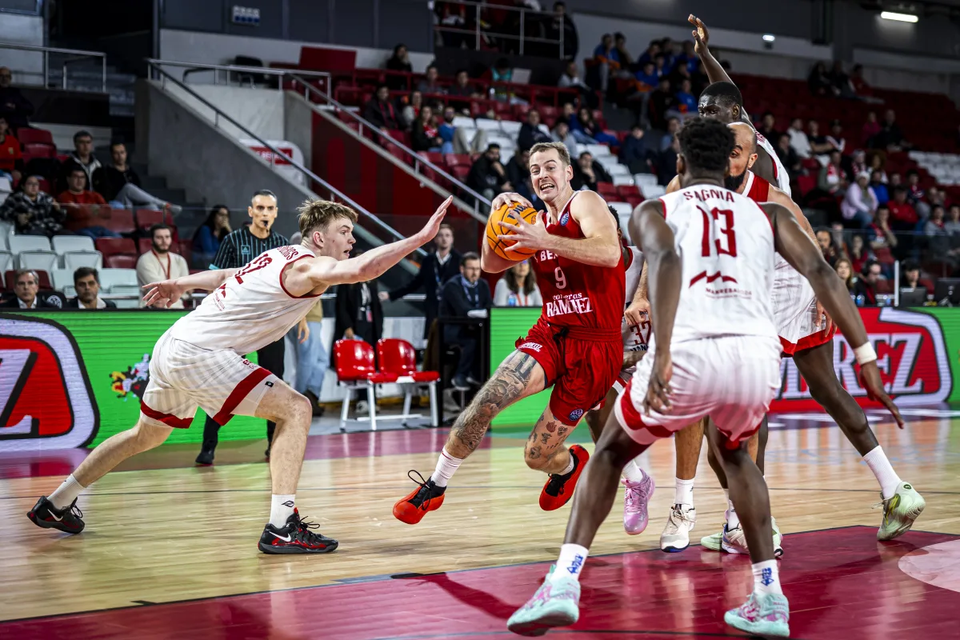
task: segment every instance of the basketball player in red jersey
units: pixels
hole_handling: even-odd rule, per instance
[[[479,445],[493,418],[508,405],[553,385],[550,401],[527,440],[524,455],[528,467],[550,474],[539,499],[542,510],[556,510],[568,502],[589,456],[583,446],[564,447],[564,441],[587,411],[601,403],[618,376],[623,360],[621,328],[625,295],[625,272],[615,224],[603,199],[592,191],[575,192],[570,185],[573,175],[569,154],[563,143],[540,143],[531,148],[530,167],[532,182],[538,197],[548,205],[532,225],[517,218],[517,225],[506,225],[515,233],[502,239],[516,243],[510,248],[535,251],[532,261],[544,302],[542,316],[525,338],[518,339],[516,351],[509,355],[456,420],[432,475],[393,507],[395,517],[408,524],[417,524],[427,512],[441,507],[447,483],[459,466]],[[484,242],[481,264],[485,272],[503,272],[515,263],[500,257]],[[504,193],[492,202],[493,211],[510,202],[530,203],[516,193]]]

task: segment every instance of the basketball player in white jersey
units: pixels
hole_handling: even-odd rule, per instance
[[[646,352],[651,328],[648,315],[644,314],[642,318],[635,323],[628,322],[625,317],[622,322],[623,362],[619,376],[607,394],[602,407],[590,410],[583,416],[595,444],[598,440],[612,410],[613,404],[632,376],[637,364]],[[653,478],[641,470],[638,458],[627,464],[623,469],[624,499],[624,509],[623,522],[625,531],[632,536],[644,532],[648,522],[648,504],[656,487]],[[625,301],[632,301],[636,292],[644,264],[642,252],[636,246],[622,247],[623,263],[626,270],[625,281]],[[623,238],[618,214],[611,208],[616,223],[618,238]]]
[[[373,249],[356,258],[349,259],[357,213],[345,205],[319,200],[306,202],[300,209],[299,225],[303,244],[268,250],[242,268],[208,271],[180,278],[146,285],[145,303],[168,307],[188,291],[199,289],[211,292],[196,310],[178,320],[157,342],[149,366],[150,378],[141,403],[141,414],[137,426],[104,440],[49,497],[41,497],[28,516],[38,526],[78,534],[85,526],[76,503],[80,493],[126,458],[161,445],[175,428],[189,428],[198,406],[223,426],[233,415],[255,416],[277,422],[270,458],[272,497],[270,516],[259,542],[261,552],[275,554],[325,553],[337,549],[338,542],[313,531],[318,525],[302,521],[294,504],[312,413],[310,402],[275,376],[242,357],[280,339],[316,304],[316,298],[331,286],[374,279],[435,236],[452,198],[445,200],[421,231],[407,239]]]
[[[710,415],[709,440],[725,468],[749,543],[755,587],[745,605],[727,612],[724,621],[736,628],[761,635],[789,636],[789,604],[782,592],[772,541],[768,493],[761,473],[749,457],[745,446],[778,390],[780,349],[771,302],[776,250],[805,275],[855,350],[866,389],[894,412],[895,408],[884,392],[876,360],[858,312],[844,286],[788,210],[776,204],[759,205],[722,187],[735,137],[726,126],[702,118],[688,123],[679,134],[681,148],[677,163],[683,190],[639,205],[630,222],[630,236],[639,243],[649,265],[652,321],[655,328],[649,351],[617,403],[574,498],[573,509],[559,560],[538,591],[507,623],[511,632],[539,636],[548,628],[576,623],[579,616],[580,574],[597,530],[611,509],[621,468],[655,441]]]

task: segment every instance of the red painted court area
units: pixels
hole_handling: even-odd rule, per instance
[[[550,565],[542,563],[420,576],[377,576],[336,585],[158,605],[149,605],[49,618],[37,618],[0,624],[0,638],[35,639],[118,638],[203,638],[207,640],[247,638],[332,638],[350,640],[398,638],[461,638],[514,637],[505,630],[506,618],[532,594]],[[853,527],[786,535],[781,574],[791,606],[791,637],[830,640],[876,640],[893,637],[939,639],[960,637],[960,593],[927,584],[904,573],[898,563],[906,554],[923,555],[923,547],[959,539],[951,535],[911,532],[894,543],[878,544],[872,527]],[[723,624],[722,612],[742,602],[752,585],[749,560],[741,556],[722,556],[692,547],[679,555],[650,551],[590,558],[584,574],[580,621],[573,629],[550,632],[550,638],[708,638],[744,636]]]

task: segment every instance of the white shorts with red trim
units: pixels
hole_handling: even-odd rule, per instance
[[[623,368],[614,383],[614,388],[618,394],[623,393],[637,369],[636,365],[624,369]]]
[[[656,354],[650,351],[638,364],[635,374],[615,404],[614,410],[620,424],[636,442],[648,445],[661,438],[666,438],[705,417],[710,416],[733,448],[756,432],[772,400],[780,388],[780,344],[773,338],[756,336],[733,336],[681,342],[673,345],[671,350],[673,373],[670,385],[673,391],[672,410],[669,414],[643,413],[643,404]]]
[[[781,342],[782,352],[787,355],[824,344],[832,340],[835,330],[828,333],[824,328],[826,323],[818,314],[815,294],[807,279],[788,264],[778,254],[771,300],[776,323]]]
[[[234,415],[253,416],[265,392],[280,381],[276,376],[232,351],[224,350],[211,350],[171,337],[169,330],[156,343],[149,366],[149,381],[141,402],[141,420],[149,424],[183,428],[189,428],[198,406],[222,426]]]

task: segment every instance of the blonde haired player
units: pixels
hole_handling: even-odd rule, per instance
[[[563,143],[540,143],[531,148],[530,163],[531,178],[536,194],[547,206],[532,225],[517,217],[516,225],[506,225],[514,234],[500,237],[513,244],[511,248],[536,251],[531,260],[544,303],[541,317],[525,338],[517,340],[517,349],[508,356],[456,420],[431,477],[417,481],[420,486],[394,505],[394,517],[411,525],[442,505],[447,484],[464,459],[479,446],[493,418],[508,405],[553,385],[550,401],[531,432],[523,455],[528,467],[550,474],[538,501],[543,510],[557,510],[569,500],[589,455],[579,444],[568,449],[563,443],[587,411],[601,403],[619,373],[622,363],[621,324],[624,302],[624,270],[616,227],[605,201],[592,191],[574,191],[570,185],[573,175],[569,154]],[[484,242],[481,265],[486,272],[500,273],[516,263],[499,256]],[[491,213],[512,202],[529,203],[517,193],[504,193],[493,200]]]
[[[734,141],[733,133],[720,123],[704,119],[691,121],[679,134],[680,144],[677,166],[684,189],[640,205],[631,217],[630,234],[640,245],[649,264],[652,320],[655,330],[650,349],[615,406],[615,416],[607,423],[576,497],[559,559],[536,594],[508,620],[508,630],[526,635],[541,635],[549,628],[574,624],[579,617],[580,576],[595,534],[612,506],[621,468],[657,440],[668,436],[697,420],[710,416],[709,441],[725,469],[748,541],[754,576],[753,590],[745,605],[726,613],[724,620],[736,628],[760,635],[789,636],[789,605],[782,591],[772,541],[768,492],[761,473],[749,456],[745,446],[779,388],[780,346],[772,308],[775,251],[780,253],[807,278],[855,350],[866,390],[897,415],[896,408],[884,392],[876,359],[859,314],[844,286],[788,209],[772,203],[761,205],[722,187]]]
[[[294,503],[312,412],[309,401],[275,376],[246,360],[243,356],[283,337],[316,304],[316,298],[331,286],[375,279],[435,236],[452,198],[446,199],[417,235],[369,250],[357,258],[348,258],[355,241],[353,234],[357,213],[345,205],[319,200],[305,202],[300,209],[299,225],[303,240],[301,245],[280,247],[262,253],[243,268],[211,271],[146,285],[145,303],[169,306],[190,290],[201,289],[211,292],[196,310],[178,320],[157,341],[150,363],[150,378],[142,400],[140,419],[135,427],[103,441],[49,497],[41,497],[27,516],[38,526],[79,534],[85,526],[76,503],[80,493],[128,457],[163,444],[174,428],[189,428],[198,406],[222,425],[234,415],[256,416],[277,422],[270,460],[272,495],[270,515],[259,542],[260,552],[276,554],[326,553],[337,548],[338,542],[313,531],[316,525],[302,521]]]

